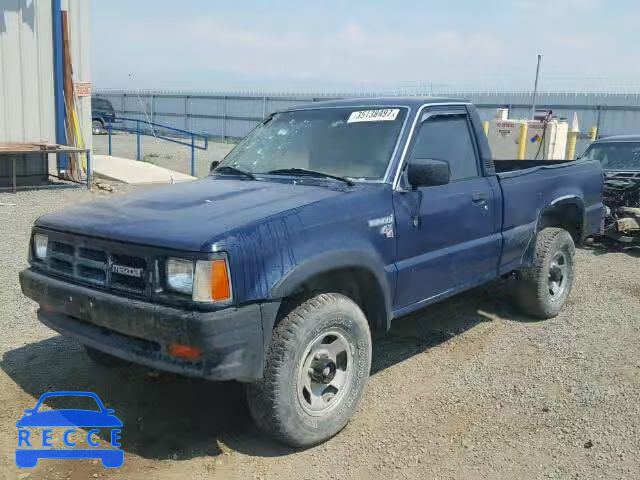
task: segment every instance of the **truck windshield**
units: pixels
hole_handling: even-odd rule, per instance
[[[231,151],[220,164],[218,168],[229,166],[255,175],[288,170],[295,176],[295,168],[358,180],[377,180],[384,177],[407,112],[405,108],[356,108],[329,108],[282,112],[277,114],[254,130]]]
[[[640,142],[613,142],[607,143],[594,144],[584,153],[583,158],[591,160],[600,160],[604,170],[622,171],[640,171]]]

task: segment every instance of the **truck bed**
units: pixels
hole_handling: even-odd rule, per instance
[[[502,193],[503,248],[500,266],[500,274],[514,270],[530,262],[531,245],[539,228],[538,223],[545,209],[565,204],[568,209],[566,214],[571,214],[572,208],[576,207],[579,220],[574,235],[576,243],[599,230],[602,217],[602,171],[600,163],[596,161],[495,160],[495,168]]]
[[[519,171],[541,167],[549,167],[574,163],[576,161],[568,160],[517,160],[494,160],[495,170],[498,174],[510,172]]]

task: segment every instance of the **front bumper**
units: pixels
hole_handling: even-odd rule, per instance
[[[75,338],[86,345],[132,362],[167,371],[214,380],[236,380],[249,382],[262,378],[264,362],[264,350],[271,337],[271,330],[280,302],[270,302],[250,304],[241,307],[205,312],[165,306],[128,298],[62,281],[28,269],[20,272],[20,281],[23,293],[39,304],[38,317],[41,322],[61,334]],[[186,361],[169,355],[167,349],[170,341],[203,349],[203,359],[197,362]]]

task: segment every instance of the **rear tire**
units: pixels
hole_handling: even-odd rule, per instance
[[[128,362],[117,357],[113,356],[101,351],[85,345],[85,349],[88,356],[93,362],[101,366],[110,368],[114,368],[123,366],[127,365]]]
[[[282,319],[274,329],[272,341],[266,354],[263,380],[247,385],[247,399],[250,412],[259,428],[285,444],[295,447],[306,447],[318,444],[332,437],[345,427],[361,400],[369,374],[371,362],[371,336],[367,319],[358,305],[346,296],[335,293],[318,295],[301,303]]]
[[[531,267],[522,270],[515,286],[516,301],[522,312],[539,319],[549,319],[558,315],[565,303],[571,291],[575,275],[574,268],[575,245],[571,236],[566,230],[559,228],[546,228],[539,232],[537,236],[533,263]]]

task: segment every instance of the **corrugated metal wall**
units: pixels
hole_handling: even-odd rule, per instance
[[[52,27],[52,4],[50,0],[0,0],[0,141],[35,141],[56,142],[55,130],[54,83]],[[63,9],[69,9],[71,45],[75,80],[90,81],[90,1],[63,2]],[[81,121],[84,137],[90,147],[92,143],[91,127],[90,98],[80,100]]]
[[[91,2],[88,0],[63,0],[62,4],[62,8],[68,12],[71,46],[71,54],[72,60],[74,81],[79,82],[91,82]],[[91,127],[91,101],[90,97],[82,97],[78,99],[78,107],[83,139],[86,147],[91,149],[93,145]]]
[[[154,122],[209,135],[215,138],[239,138],[245,136],[266,114],[298,104],[332,98],[360,96],[370,96],[370,94],[268,94],[264,95],[250,94],[200,94],[101,90],[95,93],[110,100],[119,116],[149,120]],[[537,103],[540,108],[551,108],[558,116],[570,119],[577,113],[582,134],[577,151],[583,151],[587,144],[587,131],[594,126],[598,126],[601,135],[640,133],[640,95],[608,94],[545,93],[540,95]],[[478,106],[483,119],[491,118],[499,106],[510,106],[512,118],[528,118],[532,94],[502,92],[488,93],[466,92],[449,92],[441,96],[469,99]]]
[[[55,142],[54,88],[51,9],[51,1],[0,0],[0,141],[38,141]]]

